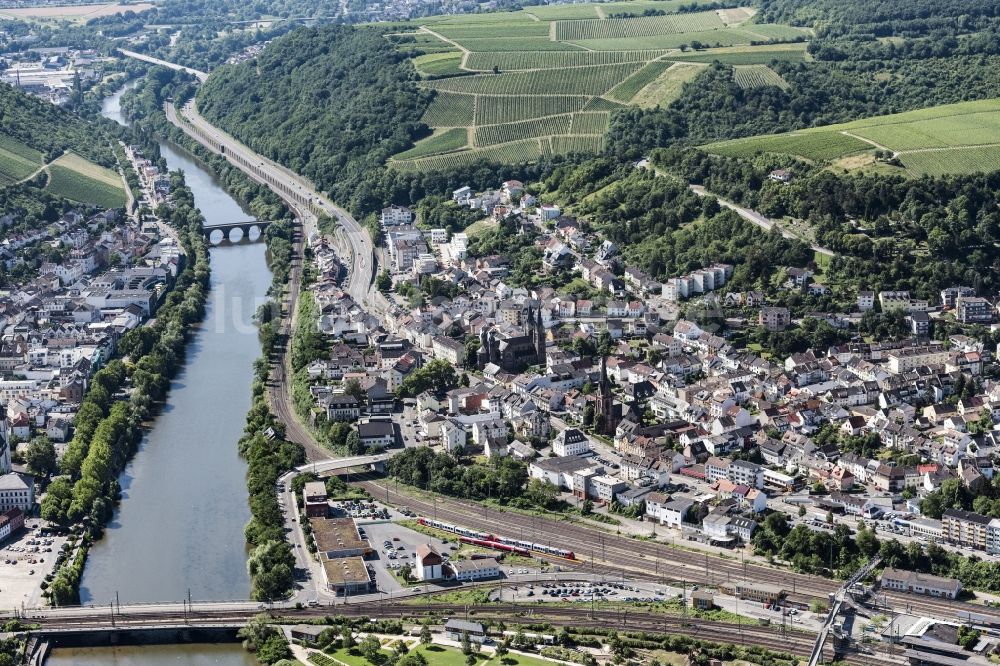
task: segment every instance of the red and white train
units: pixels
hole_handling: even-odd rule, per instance
[[[457,534],[463,542],[525,555],[535,552],[555,557],[559,557],[570,560],[575,560],[575,554],[569,550],[553,547],[543,544],[504,537],[482,532],[440,521],[420,517],[417,523],[427,526]]]

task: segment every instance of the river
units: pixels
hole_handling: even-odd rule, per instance
[[[246,599],[250,597],[243,529],[250,517],[247,503],[246,466],[236,449],[249,405],[253,361],[259,354],[259,342],[251,318],[271,282],[262,243],[222,246],[211,250],[211,285],[204,321],[189,341],[185,365],[173,380],[166,404],[122,475],[123,498],[102,539],[91,549],[81,584],[81,603],[106,604],[116,598],[122,603],[156,601]],[[56,666],[97,663],[125,665],[196,664],[243,666],[257,662],[237,645],[184,645],[55,651],[47,663]],[[207,224],[238,221],[250,218],[222,188],[217,180],[188,153],[171,144],[161,142],[160,149],[171,170],[182,169]],[[104,100],[103,114],[121,123],[120,92]]]

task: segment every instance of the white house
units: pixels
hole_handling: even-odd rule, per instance
[[[552,444],[552,450],[555,455],[560,457],[569,456],[577,456],[582,455],[590,451],[590,442],[584,433],[575,428],[568,428],[559,433],[554,440]]]

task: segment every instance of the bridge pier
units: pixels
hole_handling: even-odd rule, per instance
[[[263,240],[264,234],[267,228],[271,223],[267,221],[248,221],[242,222],[207,226],[203,227],[203,234],[206,241],[212,244],[217,244],[212,235],[217,231],[221,232],[222,236],[218,243],[232,242],[238,242],[246,240],[250,240],[251,231],[255,228],[259,231],[259,236],[256,240]],[[232,238],[232,233],[237,230],[240,232],[240,237],[234,241]]]

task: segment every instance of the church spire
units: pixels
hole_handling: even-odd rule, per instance
[[[544,328],[540,305],[536,311],[536,318],[534,324],[533,338],[534,339],[537,362],[542,365],[546,365],[546,344]]]

